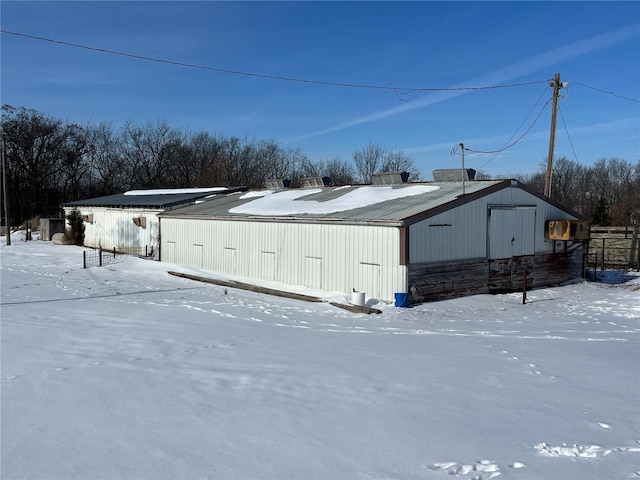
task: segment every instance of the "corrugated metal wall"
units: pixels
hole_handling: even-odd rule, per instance
[[[101,247],[110,250],[114,248],[121,252],[144,253],[146,248],[150,251],[159,247],[159,220],[157,216],[162,210],[129,209],[121,209],[101,207],[84,207],[80,209],[81,215],[93,215],[93,223],[85,222],[85,238],[84,245],[93,248]],[[133,221],[134,217],[146,217],[146,227],[144,228],[135,225]],[[73,209],[65,208],[65,216]]]
[[[536,218],[536,207],[498,206],[489,206],[488,217],[488,259],[499,259],[510,258],[515,256],[534,255],[536,234],[535,228]]]
[[[367,297],[392,301],[396,292],[406,292],[406,271],[404,266],[399,265],[399,248],[400,234],[398,228],[368,226],[213,220],[163,217],[161,221],[162,235],[161,261],[168,262],[239,277],[271,281],[348,294],[354,289],[365,292]],[[202,245],[202,259],[199,253],[195,245]]]
[[[505,231],[500,234],[496,231],[492,239],[492,251],[501,252],[506,255],[513,250],[511,240],[513,236],[522,237],[533,234],[533,247],[536,253],[554,251],[553,242],[544,238],[545,221],[555,219],[574,219],[563,211],[541,199],[519,188],[507,188],[412,225],[409,228],[409,263],[420,263],[462,260],[488,257],[488,214],[490,206],[510,206],[535,207],[535,223],[533,227],[530,222],[532,213],[530,209],[515,210],[511,222],[504,222]],[[528,241],[521,248],[529,249]],[[563,242],[558,242],[557,247],[561,247]]]

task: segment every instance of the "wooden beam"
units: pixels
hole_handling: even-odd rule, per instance
[[[330,302],[331,305],[340,308],[356,313],[361,313],[372,314],[370,313],[381,314],[383,311],[373,308],[364,306],[360,306],[349,304],[343,304],[335,302]]]
[[[171,271],[167,272],[175,276],[226,287],[246,290],[254,292],[289,298],[311,302],[322,302],[322,299],[316,297],[277,290],[240,282],[221,280],[206,277]]]

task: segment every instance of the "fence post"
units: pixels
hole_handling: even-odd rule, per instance
[[[522,304],[526,304],[526,300],[527,294],[526,295],[527,279],[527,270],[526,268],[524,272],[523,287],[523,291]]]
[[[99,266],[102,267],[102,247],[100,247],[99,252]]]
[[[145,258],[148,257],[148,245],[145,245]]]
[[[116,258],[116,247],[113,247],[113,258]]]
[[[605,268],[605,238],[602,238],[602,260],[601,271],[604,272]]]
[[[87,268],[86,251],[83,251],[83,268],[85,269]]]

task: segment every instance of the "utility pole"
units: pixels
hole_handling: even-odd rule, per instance
[[[10,223],[7,188],[6,171],[5,146],[5,133],[3,129],[0,133],[1,137],[1,151],[2,173],[2,182],[4,206],[5,220],[5,229],[6,245],[9,246],[11,245],[11,240]]]
[[[548,156],[547,169],[545,179],[545,188],[544,193],[547,197],[551,197],[551,185],[552,169],[555,141],[556,122],[557,108],[560,88],[564,86],[560,82],[560,74],[556,73],[550,85],[553,89],[553,94],[552,111],[550,133],[549,151]]]

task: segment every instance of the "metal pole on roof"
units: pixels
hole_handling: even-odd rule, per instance
[[[461,174],[462,178],[462,193],[464,196],[465,192],[465,175],[464,154],[464,144],[460,143],[461,150],[462,166]]]

